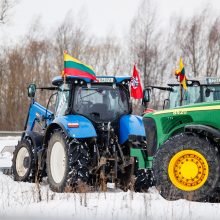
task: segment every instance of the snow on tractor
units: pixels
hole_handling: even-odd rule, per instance
[[[97,77],[99,82],[86,78],[81,78],[72,76],[68,76],[64,79],[61,77],[55,77],[52,82],[53,87],[37,88],[35,84],[28,85],[28,95],[31,99],[28,115],[24,131],[22,135],[21,140],[15,148],[12,161],[12,167],[14,180],[19,181],[40,181],[43,177],[47,176],[50,187],[53,191],[59,192],[63,192],[70,187],[73,191],[83,184],[94,189],[106,190],[107,183],[113,183],[118,187],[124,190],[134,187],[138,191],[145,188],[145,170],[137,170],[136,162],[134,158],[129,156],[131,147],[140,149],[144,152],[146,148],[146,139],[144,126],[142,121],[142,117],[131,114],[132,110],[130,99],[129,85],[130,77]],[[51,96],[56,96],[55,112],[53,112],[48,109],[51,97],[46,108],[35,101],[35,95],[36,89],[45,89],[54,91]]]
[[[191,88],[188,84],[188,93],[192,97],[188,100],[192,100],[190,105],[184,105],[177,107],[153,112],[144,115],[143,120],[147,136],[147,157],[145,158],[140,149],[131,149],[131,155],[137,157],[139,161],[139,167],[145,168],[149,170],[153,170],[153,174],[154,178],[153,182],[160,193],[164,198],[169,200],[184,199],[195,201],[215,201],[219,199],[220,177],[220,79],[216,78],[206,78],[205,81],[201,81],[195,86]],[[194,91],[193,94],[189,92]],[[199,102],[197,104],[195,100]]]

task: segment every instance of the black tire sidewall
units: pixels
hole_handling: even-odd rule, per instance
[[[47,165],[47,169],[48,181],[52,190],[58,192],[63,192],[65,187],[67,183],[68,175],[69,171],[68,160],[68,151],[66,142],[62,133],[60,132],[54,132],[51,137],[49,141],[47,152],[47,157],[46,161]],[[51,171],[51,154],[53,147],[56,142],[60,142],[62,145],[63,146],[66,158],[66,166],[64,176],[61,182],[60,183],[56,183],[53,178]],[[59,158],[56,159],[59,160]]]
[[[185,132],[180,134],[176,135],[169,139],[163,144],[161,146],[157,152],[155,157],[153,161],[153,171],[156,182],[156,187],[160,192],[163,197],[169,200],[184,199],[195,201],[200,201],[212,195],[215,189],[219,179],[219,161],[218,157],[217,152],[214,147],[210,143],[210,142],[196,135],[186,134]],[[192,191],[184,191],[179,189],[173,185],[169,177],[168,170],[168,166],[171,159],[174,155],[183,150],[194,150],[198,152],[204,156],[207,161],[209,168],[209,172],[208,177],[206,181],[203,186],[196,190]]]

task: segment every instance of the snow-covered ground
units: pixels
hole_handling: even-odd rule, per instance
[[[37,185],[32,183],[16,182],[9,176],[4,175],[0,171],[0,220],[7,219],[43,219],[98,219],[102,220],[115,219],[119,220],[123,219],[142,220],[142,219],[149,220],[153,219],[170,220],[185,220],[196,219],[201,220],[212,219],[212,220],[220,218],[220,204],[188,202],[184,200],[172,201],[166,201],[160,196],[154,187],[150,188],[149,193],[135,193],[131,191],[125,192],[118,190],[110,190],[106,193],[102,192],[84,193],[85,194],[75,193],[55,193],[50,190],[47,184],[42,184],[38,189]],[[0,147],[17,144],[18,138],[8,138],[0,138]],[[0,165],[7,164],[6,161],[11,161],[11,155],[4,153],[0,160]]]
[[[11,163],[12,155],[9,151],[8,153],[7,151],[2,153],[3,149],[4,151],[5,146],[9,146],[13,147],[17,145],[18,141],[19,139],[20,141],[20,137],[16,136],[10,136],[6,137],[0,137],[0,167],[7,167],[11,166]]]

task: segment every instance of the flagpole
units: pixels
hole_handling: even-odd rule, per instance
[[[183,102],[183,98],[184,94],[183,93],[183,89],[186,90],[187,88],[186,82],[185,71],[183,62],[181,56],[180,58],[179,69],[177,69],[176,68],[175,73],[177,80],[179,80],[180,90],[179,88],[180,92],[179,90],[180,94],[179,105],[182,106]]]
[[[64,59],[64,77],[63,75],[64,79],[64,84],[66,84],[66,77],[65,72],[66,64],[65,59],[65,55],[67,52],[65,49],[63,53],[64,53],[64,57],[63,55]]]
[[[183,87],[181,83],[180,84],[180,106],[182,106],[183,98]]]

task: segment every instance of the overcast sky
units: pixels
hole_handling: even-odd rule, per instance
[[[80,10],[84,11],[87,16],[87,22],[89,25],[89,29],[91,33],[98,37],[104,37],[107,33],[112,32],[119,36],[123,36],[128,31],[129,25],[136,12],[141,0],[19,0],[19,4],[13,9],[11,22],[8,25],[0,28],[0,35],[8,39],[14,39],[25,33],[25,32],[32,21],[40,16],[41,23],[48,29],[52,28],[63,21],[68,11],[72,11],[76,15]],[[185,17],[191,15],[200,9],[205,7],[208,2],[220,15],[220,0],[154,0],[155,3],[158,10],[158,18],[162,24],[168,24],[170,17],[174,15],[180,15]]]

